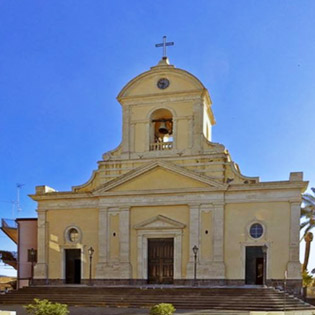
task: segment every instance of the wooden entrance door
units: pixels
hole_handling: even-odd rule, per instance
[[[73,284],[79,284],[81,281],[81,250],[79,249],[66,249],[65,252],[66,266],[65,264],[66,278],[66,283]]]
[[[156,284],[173,284],[174,255],[174,238],[153,238],[148,240],[148,282]]]

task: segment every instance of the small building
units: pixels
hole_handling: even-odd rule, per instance
[[[34,269],[34,266],[36,262],[37,242],[37,218],[19,218],[15,220],[5,219],[1,219],[1,229],[17,246],[17,255],[14,254],[16,253],[0,250],[0,252],[2,255],[2,261],[17,270],[17,288],[21,288],[29,285],[32,281]]]
[[[35,282],[39,284],[87,283],[90,275],[94,284],[170,284],[191,285],[195,278],[199,285],[282,285],[287,273],[287,286],[298,291],[301,285],[301,266],[299,260],[299,226],[301,194],[308,187],[301,172],[292,172],[287,180],[268,182],[261,182],[258,177],[250,177],[243,175],[223,144],[212,142],[211,130],[215,122],[210,95],[205,86],[193,75],[170,64],[167,58],[163,58],[157,65],[134,78],[123,87],[117,98],[122,107],[123,117],[123,132],[121,145],[105,154],[86,184],[73,187],[71,191],[58,192],[47,186],[36,186],[36,193],[30,197],[38,203],[38,242],[38,261],[35,267]],[[90,261],[90,248],[95,251]]]

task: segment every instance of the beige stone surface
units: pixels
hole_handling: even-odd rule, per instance
[[[245,246],[267,246],[267,279],[284,280],[284,272],[288,269],[288,279],[300,279],[299,246],[299,207],[301,196],[307,185],[301,172],[291,173],[289,180],[261,183],[258,177],[248,177],[242,174],[225,147],[221,144],[211,142],[212,127],[215,123],[210,96],[207,90],[199,80],[191,74],[162,61],[159,65],[136,77],[123,88],[117,98],[123,109],[123,137],[119,147],[105,154],[90,178],[85,184],[73,187],[72,191],[58,192],[47,186],[38,186],[32,198],[38,202],[38,263],[35,268],[35,278],[40,279],[65,279],[65,248],[80,248],[82,261],[81,278],[88,279],[88,249],[91,245],[96,250],[93,259],[92,276],[98,279],[147,279],[147,239],[157,237],[174,237],[174,278],[179,279],[192,279],[194,260],[192,249],[194,245],[198,246],[198,279],[211,279],[245,280]],[[156,117],[171,119],[172,141],[155,143],[157,126],[154,121]],[[74,244],[68,243],[64,232],[72,225],[81,231],[80,241]],[[249,226],[255,222],[263,224],[264,234],[260,239],[254,239],[249,236]],[[165,89],[159,89],[156,82],[161,78],[167,78],[171,84]]]

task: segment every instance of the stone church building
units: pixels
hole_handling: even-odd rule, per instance
[[[93,284],[166,284],[191,285],[195,277],[197,285],[225,285],[266,284],[275,286],[283,283],[286,273],[288,286],[298,288],[301,284],[299,253],[299,225],[301,194],[306,188],[307,184],[300,172],[290,173],[288,181],[260,182],[259,177],[248,177],[242,174],[223,144],[211,142],[211,130],[215,122],[208,90],[195,76],[170,64],[167,58],[163,58],[157,65],[137,76],[124,86],[117,98],[122,107],[123,119],[122,143],[115,149],[105,154],[88,181],[65,192],[58,192],[47,186],[36,186],[36,193],[30,197],[38,203],[38,257],[34,275],[34,283],[87,283],[91,277]],[[94,253],[90,260],[89,250],[92,246]]]

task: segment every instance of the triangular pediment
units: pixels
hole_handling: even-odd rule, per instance
[[[95,191],[94,194],[99,194],[107,192],[145,191],[177,190],[186,189],[204,189],[208,188],[224,190],[226,185],[208,177],[196,173],[168,162],[154,162],[138,168],[115,179],[107,183]]]
[[[181,229],[185,228],[186,225],[182,223],[169,218],[162,215],[158,215],[158,216],[151,218],[140,223],[134,226],[134,229],[140,230],[141,229],[147,230],[152,229]]]

